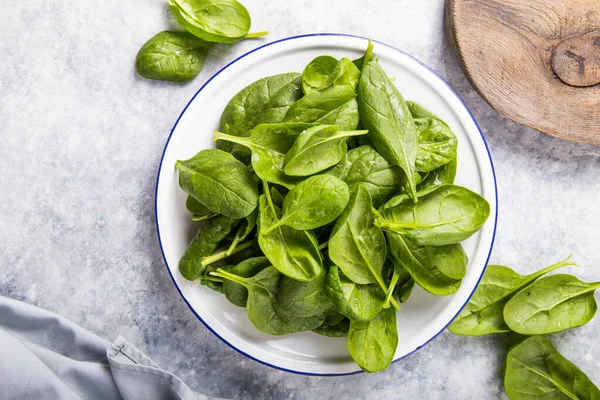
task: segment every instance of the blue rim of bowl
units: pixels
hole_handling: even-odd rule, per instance
[[[293,36],[277,40],[258,47],[242,55],[229,63],[208,79],[194,95],[184,108],[171,130],[161,157],[158,169],[155,192],[155,220],[159,245],[164,262],[171,278],[179,293],[189,308],[205,327],[226,344],[239,353],[259,363],[275,369],[300,375],[329,377],[353,375],[365,372],[361,370],[344,373],[315,373],[292,370],[268,363],[246,353],[227,341],[215,331],[199,316],[183,294],[170,269],[164,253],[158,220],[158,191],[160,175],[165,154],[174,131],[183,115],[197,96],[215,77],[235,63],[253,53],[264,48],[278,43],[301,38],[323,36],[348,37],[368,40],[368,38],[356,35],[337,33],[317,33]],[[446,326],[424,343],[405,355],[392,361],[393,364],[413,354],[428,344],[443,332],[460,313],[469,301],[482,278],[489,262],[495,239],[498,216],[498,199],[496,175],[489,147],[481,130],[471,111],[460,97],[449,84],[438,74],[419,60],[403,51],[392,46],[372,39],[372,42],[390,48],[410,58],[426,69],[446,85],[463,106],[477,128],[485,146],[490,163],[494,180],[494,187],[496,208],[494,219],[494,226],[490,248],[485,265],[475,287],[464,304]]]

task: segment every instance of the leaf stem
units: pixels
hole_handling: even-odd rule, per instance
[[[252,283],[247,281],[247,279],[237,275],[227,272],[220,268],[219,267],[216,271],[210,272],[210,275],[234,282],[244,286],[245,287],[249,286],[247,285],[252,285]]]
[[[386,298],[384,305],[384,309],[389,307],[392,296],[400,276],[398,272],[398,269],[395,265],[393,274],[388,290]]]
[[[269,34],[269,31],[267,30],[263,31],[255,32],[247,34],[244,38],[247,39],[251,39],[265,36]]]
[[[232,254],[227,254],[228,250],[221,251],[206,257],[203,257],[200,264],[204,267],[224,259],[228,257],[233,254],[240,252],[252,246],[253,242],[250,240],[242,243],[237,246],[231,253]]]
[[[322,250],[328,247],[329,242],[327,241],[319,245],[318,249],[321,250]]]

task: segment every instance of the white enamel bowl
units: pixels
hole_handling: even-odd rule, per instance
[[[309,332],[280,337],[270,336],[260,333],[249,322],[244,309],[230,304],[224,296],[183,278],[178,271],[178,262],[197,228],[191,221],[185,206],[186,195],[178,188],[175,161],[190,158],[201,149],[214,147],[212,133],[218,126],[221,113],[228,102],[237,92],[257,79],[283,72],[300,71],[315,57],[323,54],[353,59],[361,56],[367,46],[366,38],[334,34],[317,34],[287,38],[265,45],[242,56],[217,73],[202,86],[180,115],[167,142],[159,169],[156,190],[156,218],[159,239],[165,262],[175,284],[188,305],[204,325],[234,349],[255,360],[279,369],[297,373],[321,375],[340,375],[361,371],[348,354],[345,339],[325,337]],[[449,124],[459,139],[459,161],[456,182],[484,196],[492,206],[490,218],[480,231],[463,244],[470,260],[467,273],[458,292],[450,297],[437,297],[416,287],[410,300],[397,315],[399,343],[395,357],[396,361],[414,352],[429,342],[449,324],[470,298],[484,271],[493,245],[497,213],[497,195],[492,161],[484,139],[473,117],[456,93],[437,75],[418,61],[397,49],[375,41],[374,52],[388,75],[395,78],[395,82],[406,99],[418,102],[439,116]]]

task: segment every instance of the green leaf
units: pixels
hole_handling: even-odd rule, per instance
[[[243,218],[249,215],[257,206],[258,194],[257,186],[250,172],[245,165],[236,159],[230,154],[217,149],[207,149],[199,152],[191,159],[184,161],[177,161],[176,166],[179,173],[179,185],[187,193],[214,212],[236,219]]]
[[[345,157],[334,167],[325,172],[335,176],[346,182],[352,191],[360,184],[364,185],[371,195],[374,207],[378,207],[401,187],[405,183],[406,178],[403,172],[400,168],[389,163],[370,145],[364,145],[349,151]]]
[[[301,76],[297,73],[283,73],[257,80],[243,89],[233,97],[225,108],[221,116],[219,128],[221,132],[235,136],[249,136],[252,129],[261,124],[274,124],[281,123],[290,106],[302,97],[301,82]],[[246,163],[250,161],[250,151],[247,147],[224,141],[218,141],[217,147],[232,153],[237,158]]]
[[[316,333],[324,336],[331,337],[347,337],[349,332],[350,322],[348,319],[344,318],[341,321],[334,325],[322,325],[312,331]]]
[[[204,267],[202,263],[203,258],[211,255],[218,246],[229,234],[239,222],[239,220],[220,215],[213,218],[207,221],[202,225],[197,234],[190,243],[180,260],[179,265],[179,270],[182,276],[189,280],[194,280],[199,278],[204,271]]]
[[[370,195],[363,185],[358,185],[356,189],[352,194],[346,208],[337,220],[329,241],[329,256],[333,263],[337,265],[350,280],[360,284],[366,284],[377,283],[385,293],[388,289],[383,282],[382,269],[386,258],[387,250],[385,238],[381,230],[374,225],[374,219],[371,209],[372,205]]]
[[[246,310],[249,319],[256,328],[262,332],[273,335],[282,335],[299,332],[312,330],[320,326],[324,320],[324,316],[318,316],[306,318],[296,318],[288,319],[284,318],[277,313],[275,308],[276,300],[276,295],[282,275],[274,267],[267,267],[253,277],[247,278],[238,276],[220,269],[210,274],[239,284],[245,286],[248,291],[248,296],[246,304]]]
[[[228,272],[243,277],[250,277],[254,276],[264,269],[272,265],[266,257],[254,257],[249,259],[245,260],[229,269],[221,268]],[[225,296],[231,303],[240,307],[246,307],[246,303],[248,298],[248,292],[245,286],[230,280],[224,280],[222,285]]]
[[[398,342],[398,336],[396,322],[396,311],[393,307],[383,310],[378,316],[371,320],[366,322],[360,321],[350,321],[350,326],[348,336],[348,348],[351,355],[355,362],[364,370],[368,372],[375,372],[385,370],[392,362],[395,354]]]
[[[589,322],[594,316],[597,310],[597,305],[593,293],[600,287],[600,283],[590,283],[584,282],[571,275],[559,274],[539,279],[529,286],[524,288],[515,295],[506,303],[503,313],[504,319],[509,328],[518,333],[526,335],[537,335],[554,333],[581,326]]]
[[[324,55],[315,58],[306,66],[302,74],[302,86],[304,94],[308,94],[311,90],[319,90],[327,82],[329,75],[333,73],[338,63],[338,60],[331,56]]]
[[[507,355],[504,385],[508,397],[512,400],[536,400],[541,399],[554,400],[595,400],[600,399],[600,391],[588,377],[575,365],[558,352],[549,339],[541,336],[534,336],[527,339],[512,348]]]
[[[288,318],[294,318],[298,317],[303,318],[316,316],[320,316],[331,310],[334,306],[327,295],[326,291],[327,275],[327,270],[323,268],[321,274],[316,278],[308,282],[300,282],[286,276],[282,278],[277,296],[277,305],[276,310],[279,315]]]
[[[415,163],[415,171],[426,172],[435,170],[455,160],[457,156],[457,149],[458,141],[455,135],[445,123],[437,119],[431,118],[420,118],[414,120],[418,133],[418,148]]]
[[[575,265],[567,259],[554,264],[532,274],[524,276],[507,267],[498,265],[488,265],[482,279],[469,302],[449,327],[449,331],[455,334],[462,335],[478,336],[493,333],[498,333],[511,331],[504,321],[503,313],[504,307],[510,298],[522,289],[528,286],[535,280],[549,272],[561,267]]]
[[[385,296],[380,287],[376,285],[360,285],[350,280],[340,272],[337,266],[332,265],[327,276],[327,293],[339,312],[351,320],[362,321],[368,321],[376,317],[382,311],[385,300]]]
[[[364,135],[368,131],[341,131],[337,126],[331,125],[319,125],[308,129],[299,135],[294,144],[286,155],[284,161],[284,173],[290,176],[307,176],[315,174],[335,165],[340,162],[347,152],[347,147],[346,142],[348,138],[355,136]]]
[[[416,283],[424,289],[433,294],[441,296],[451,295],[457,291],[462,280],[448,277],[442,271],[451,271],[453,275],[458,276],[463,275],[467,265],[467,257],[463,249],[459,244],[434,247],[423,247],[417,246],[401,235],[391,232],[387,232],[389,250],[394,262],[399,263],[408,271]]]
[[[321,255],[318,249],[318,245],[313,233],[309,231],[296,230],[290,227],[282,225],[267,234],[263,232],[279,220],[279,209],[270,202],[265,194],[260,196],[259,203],[259,226],[258,243],[265,256],[271,261],[272,265],[285,275],[300,281],[309,281],[315,279],[321,274],[323,267]]]
[[[416,184],[414,180],[415,162],[417,151],[417,130],[409,110],[400,92],[385,73],[376,60],[372,60],[364,65],[358,88],[358,103],[362,124],[369,132],[369,137],[380,154],[393,165],[399,166],[406,173],[410,196],[416,201]]]
[[[420,194],[418,203],[403,201],[395,207],[390,207],[386,205],[383,211],[383,218],[378,218],[376,224],[384,230],[404,235],[416,244],[424,246],[440,246],[458,243],[468,238],[478,231],[489,217],[490,209],[489,203],[481,196],[463,187],[455,185],[441,185],[424,194]]]
[[[263,231],[267,234],[283,224],[298,230],[311,230],[328,224],[336,219],[342,212],[348,203],[349,197],[349,191],[348,187],[344,182],[333,176],[329,175],[318,175],[309,178],[303,181],[296,186],[285,196],[283,204],[283,214],[279,221]]]
[[[313,126],[312,124],[302,123],[283,123],[279,124],[262,124],[253,129],[250,137],[244,137],[234,136],[215,131],[214,135],[216,140],[220,141],[224,140],[242,145],[248,147],[252,152],[252,166],[255,173],[263,180],[273,183],[279,184],[290,189],[300,182],[301,178],[287,176],[284,172],[284,161],[286,153],[290,150],[298,136],[304,131]]]
[[[167,31],[163,31],[150,38],[140,49],[136,57],[136,69],[139,75],[145,78],[150,79],[163,80],[175,82],[184,82],[188,81],[197,75],[203,67],[206,55],[212,44],[196,37],[186,32]]]
[[[236,0],[169,0],[169,7],[173,16],[182,27],[194,35],[208,42],[227,43],[234,43],[244,38],[250,29],[251,23],[250,15],[244,6]]]

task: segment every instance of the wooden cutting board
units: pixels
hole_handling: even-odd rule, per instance
[[[475,88],[488,103],[505,117],[551,135],[569,140],[596,144],[600,144],[600,0],[446,0],[446,32],[467,76]]]

